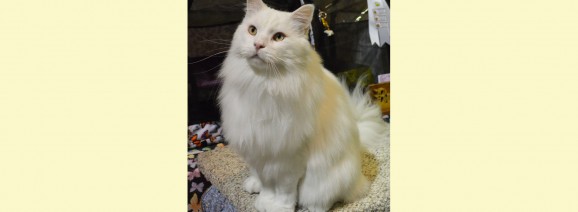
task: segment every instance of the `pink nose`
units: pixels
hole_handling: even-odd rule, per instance
[[[262,44],[258,43],[254,43],[254,45],[257,52],[259,49],[266,47]]]

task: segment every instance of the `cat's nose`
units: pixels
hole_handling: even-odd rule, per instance
[[[260,43],[254,43],[254,45],[257,52],[259,49],[266,47],[262,44]]]

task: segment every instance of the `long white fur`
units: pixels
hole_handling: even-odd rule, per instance
[[[361,173],[361,157],[364,147],[370,147],[372,143],[385,142],[385,123],[380,118],[380,111],[358,87],[351,96],[332,73],[323,68],[320,57],[309,44],[305,33],[312,19],[314,7],[306,4],[292,13],[277,11],[267,7],[261,0],[247,0],[247,15],[235,32],[232,44],[219,75],[223,82],[219,96],[223,125],[223,131],[232,148],[242,156],[251,169],[251,175],[245,182],[244,188],[249,192],[259,193],[255,205],[258,211],[278,212],[283,211],[294,211],[297,203],[311,211],[327,211],[337,201],[353,201],[363,196],[368,188],[368,181]],[[281,31],[286,37],[281,41],[273,41],[272,36]],[[251,35],[247,29],[252,25],[258,29],[256,35]],[[261,44],[265,47],[257,50],[254,43]]]

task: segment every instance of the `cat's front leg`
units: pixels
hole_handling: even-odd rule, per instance
[[[251,167],[250,168],[250,175],[244,182],[244,189],[249,193],[259,193],[261,190],[262,185],[258,175],[255,169]]]
[[[284,161],[275,163],[275,162],[269,164],[265,166],[265,172],[261,173],[260,178],[264,180],[262,186],[261,191],[255,202],[255,206],[259,212],[294,212],[297,203],[298,191],[298,184],[305,171],[305,167],[297,160],[284,160]]]

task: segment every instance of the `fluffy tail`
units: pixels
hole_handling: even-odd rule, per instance
[[[368,94],[363,92],[363,88],[361,87],[363,78],[357,82],[357,83],[351,95],[351,103],[355,111],[358,121],[357,125],[359,130],[360,140],[363,146],[367,149],[371,149],[375,148],[379,145],[388,141],[387,137],[389,132],[389,125],[382,118],[381,110],[371,99]]]

